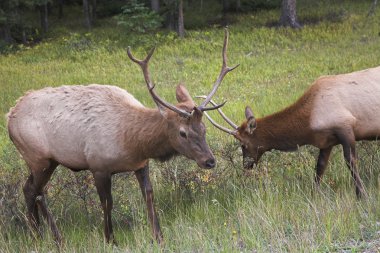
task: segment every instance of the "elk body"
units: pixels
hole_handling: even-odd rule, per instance
[[[96,84],[85,86],[63,86],[56,88],[46,88],[28,93],[19,99],[8,115],[8,126],[9,136],[22,156],[30,170],[30,175],[23,188],[27,207],[27,216],[33,228],[39,233],[39,209],[47,221],[58,244],[61,242],[61,236],[53,217],[46,204],[43,190],[56,168],[60,164],[74,171],[91,170],[104,212],[104,232],[107,241],[113,240],[111,217],[111,212],[113,205],[111,191],[111,175],[121,172],[134,171],[147,206],[148,216],[153,229],[153,235],[160,243],[162,235],[153,202],[153,193],[149,175],[149,158],[166,160],[175,155],[180,154],[196,161],[200,167],[209,169],[215,167],[215,159],[205,140],[205,127],[202,121],[203,111],[221,107],[206,107],[226,74],[233,69],[226,66],[226,55],[228,34],[226,30],[223,51],[223,68],[208,97],[200,106],[196,106],[185,87],[181,85],[176,88],[177,105],[168,104],[156,94],[149,76],[148,63],[154,51],[153,49],[143,61],[135,59],[128,48],[128,57],[142,68],[147,87],[157,105],[157,109],[146,108],[125,90],[114,86]]]
[[[255,119],[253,112],[248,105],[245,110],[246,119],[238,128],[219,108],[218,110],[222,117],[235,129],[231,130],[219,125],[206,114],[210,121],[218,128],[232,135],[240,141],[243,153],[243,164],[245,168],[252,168],[264,153],[273,149],[284,151],[296,150],[301,145],[312,145],[320,149],[316,167],[315,183],[319,184],[327,165],[332,148],[336,145],[341,144],[343,148],[344,156],[346,162],[354,180],[357,196],[366,195],[363,185],[356,167],[357,156],[355,146],[355,141],[364,140],[377,140],[380,135],[380,67],[376,67],[352,73],[321,77],[317,79],[298,101],[281,111],[262,118]]]

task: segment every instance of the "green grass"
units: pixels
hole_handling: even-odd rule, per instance
[[[151,242],[151,232],[146,217],[146,210],[135,178],[127,175],[114,176],[113,191],[115,202],[113,215],[118,248],[103,243],[102,216],[95,189],[88,181],[88,173],[73,173],[59,167],[47,188],[49,203],[64,237],[63,252],[150,252],[154,251],[185,252],[344,252],[380,251],[380,233],[379,174],[380,156],[378,143],[364,142],[359,144],[360,173],[370,195],[369,202],[355,199],[354,187],[349,171],[344,164],[340,148],[335,148],[320,190],[316,190],[313,183],[316,149],[312,147],[304,147],[294,153],[269,152],[263,158],[257,171],[244,172],[241,168],[241,159],[236,141],[207,124],[208,141],[218,159],[218,167],[213,171],[202,171],[192,162],[179,158],[167,163],[153,162],[151,172],[157,207],[166,244],[162,247]],[[258,117],[274,112],[294,102],[315,79],[322,75],[345,73],[380,65],[380,11],[373,17],[365,19],[371,1],[299,1],[298,15],[305,26],[300,31],[269,26],[279,18],[279,10],[264,11],[232,17],[235,22],[230,26],[229,65],[242,64],[239,68],[227,75],[215,97],[217,101],[227,100],[224,110],[237,124],[244,120],[244,106],[250,105]],[[79,30],[58,27],[51,38],[31,48],[25,47],[15,53],[0,56],[0,113],[5,114],[26,91],[47,86],[96,83],[116,85],[126,89],[146,106],[155,107],[146,89],[141,72],[127,57],[125,49],[130,44],[136,56],[142,58],[150,47],[157,43],[157,49],[151,61],[151,73],[157,85],[157,92],[168,101],[175,102],[175,85],[183,81],[193,96],[207,93],[220,70],[223,30],[218,27],[189,31],[186,39],[181,40],[171,33],[162,32],[146,35],[128,34],[108,21],[89,33]],[[0,117],[0,252],[49,252],[57,250],[46,227],[43,240],[33,240],[24,220],[25,208],[21,189],[28,172],[7,136],[4,117]]]

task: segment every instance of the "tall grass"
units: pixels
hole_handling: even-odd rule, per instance
[[[115,206],[113,214],[118,246],[107,245],[103,239],[101,211],[89,172],[73,173],[59,166],[47,190],[49,203],[64,237],[63,252],[260,252],[377,252],[380,246],[379,232],[380,228],[379,175],[380,156],[378,143],[364,142],[359,144],[359,169],[370,196],[368,201],[356,200],[351,176],[344,163],[340,147],[335,148],[320,190],[313,184],[315,159],[318,151],[312,147],[304,147],[294,153],[271,152],[265,155],[257,171],[242,171],[239,149],[235,141],[207,124],[208,141],[218,159],[218,167],[213,171],[202,171],[182,157],[167,163],[153,162],[151,173],[158,210],[166,244],[161,247],[152,241],[146,210],[135,179],[128,174],[115,176],[113,182]],[[295,101],[316,78],[322,75],[345,73],[380,65],[380,15],[365,18],[371,1],[299,1],[299,18],[306,25],[298,31],[271,25],[279,18],[279,10],[264,11],[230,17],[235,21],[230,26],[230,41],[228,56],[230,65],[241,63],[240,67],[228,75],[215,96],[216,101],[229,100],[223,110],[238,124],[244,117],[244,106],[250,104],[258,117],[274,112]],[[144,35],[128,34],[108,21],[89,33],[57,27],[59,31],[48,40],[33,47],[25,47],[15,53],[0,56],[0,112],[4,115],[27,90],[66,84],[81,84],[96,83],[117,85],[129,91],[146,106],[155,107],[146,89],[140,70],[126,56],[125,47],[131,45],[136,56],[142,57],[153,44],[159,45],[151,61],[151,70],[159,95],[174,103],[174,88],[178,82],[184,82],[193,96],[207,93],[220,70],[223,30],[218,27],[189,31],[186,39],[180,40],[170,33],[162,32]],[[43,239],[34,240],[25,222],[25,209],[21,190],[28,171],[7,136],[4,116],[0,120],[0,252],[46,252],[57,251],[46,225]]]

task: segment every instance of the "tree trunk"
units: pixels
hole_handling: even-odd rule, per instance
[[[222,26],[226,26],[228,25],[227,14],[228,4],[228,0],[222,0],[222,18],[221,20]]]
[[[372,16],[375,14],[375,10],[377,5],[378,0],[374,0],[369,11],[367,15],[367,17]]]
[[[301,26],[298,22],[297,20],[296,9],[296,0],[282,0],[282,10],[280,20],[279,22],[281,26],[289,26],[293,28],[301,28]]]
[[[183,11],[183,0],[179,0],[178,13],[178,35],[180,38],[184,38],[185,34],[184,22]]]
[[[10,44],[14,42],[14,40],[11,34],[10,28],[7,19],[1,28],[0,31],[1,31],[3,36],[2,36],[4,40],[7,44]]]
[[[63,18],[63,10],[64,0],[58,0],[58,18],[61,19]]]
[[[97,2],[96,0],[91,0],[90,3],[89,10],[90,8],[90,20],[91,24],[95,24],[93,23],[95,22],[97,18],[96,14]]]
[[[159,0],[151,0],[151,7],[153,11],[158,12],[159,12],[160,7],[159,4]]]
[[[85,27],[90,30],[91,28],[91,18],[89,4],[88,0],[83,0],[83,8]]]
[[[44,34],[48,32],[48,5],[47,0],[44,5],[39,6],[40,12],[40,20],[41,28]]]
[[[241,11],[242,9],[241,0],[237,0],[236,3],[236,11]]]
[[[27,38],[24,26],[22,29],[22,42],[23,44],[27,44]]]

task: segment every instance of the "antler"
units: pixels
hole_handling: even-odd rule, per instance
[[[225,35],[223,49],[222,54],[223,62],[221,71],[216,81],[213,86],[212,90],[202,103],[198,108],[202,111],[205,111],[206,106],[210,101],[212,97],[215,93],[223,80],[224,76],[229,72],[233,70],[239,66],[239,64],[233,67],[228,67],[227,64],[227,55],[228,37],[229,33],[227,28],[225,28]],[[214,109],[218,109],[216,108],[210,108],[210,110]]]
[[[204,112],[204,113],[210,122],[217,128],[227,133],[232,135],[236,135],[236,133],[238,126],[231,121],[222,111],[221,109],[217,108],[217,110],[222,117],[230,126],[234,128],[234,130],[231,130],[227,128],[220,125],[214,121],[208,113]],[[212,100],[210,100],[210,103],[215,106],[218,105]],[[206,98],[206,96],[195,96],[198,98]],[[225,103],[224,101],[223,105]]]
[[[144,78],[150,93],[158,107],[164,106],[165,107],[175,112],[184,117],[190,117],[191,115],[192,114],[175,106],[167,102],[162,99],[154,92],[154,88],[155,86],[152,82],[150,78],[149,70],[148,69],[148,65],[149,61],[155,50],[155,47],[153,47],[144,60],[139,60],[137,59],[132,55],[130,47],[128,47],[127,52],[129,58],[140,66],[143,72]]]
[[[210,103],[214,106],[213,108],[217,109],[217,110],[224,120],[232,127],[236,130],[238,127],[235,123],[226,116],[220,108],[221,106],[218,107],[217,103],[212,100],[210,100]],[[201,96],[195,96],[198,98],[205,98],[207,97],[203,95]],[[220,105],[223,105],[227,102],[225,102]],[[219,108],[214,108],[217,107]]]
[[[205,115],[210,122],[217,128],[227,133],[232,135],[236,135],[236,130],[231,130],[227,128],[222,126],[215,122],[207,112],[204,112]]]

